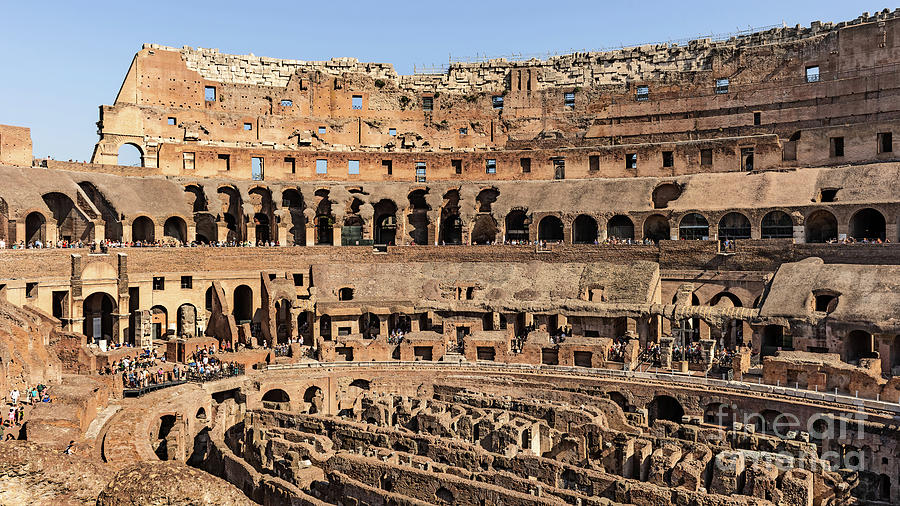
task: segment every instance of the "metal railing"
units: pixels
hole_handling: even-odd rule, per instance
[[[266,370],[371,368],[386,367],[407,367],[463,370],[468,369],[493,369],[500,371],[507,370],[511,372],[538,372],[547,371],[597,377],[634,379],[652,381],[666,380],[694,386],[715,387],[749,393],[773,394],[807,400],[839,404],[855,410],[861,408],[884,411],[900,416],[900,404],[876,399],[869,399],[836,393],[812,391],[805,389],[776,385],[709,378],[676,372],[648,372],[579,367],[487,362],[447,362],[373,361],[369,362],[298,363],[292,364],[269,365]]]

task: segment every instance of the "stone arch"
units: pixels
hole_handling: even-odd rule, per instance
[[[766,214],[761,221],[761,239],[786,238],[793,238],[793,228],[794,224],[792,218],[786,212],[779,210],[774,210]]]
[[[243,284],[236,287],[234,290],[232,313],[238,325],[252,321],[253,315],[253,290],[248,286]]]
[[[192,213],[207,212],[208,210],[208,200],[206,197],[203,187],[199,184],[189,184],[184,186],[185,196],[192,208]]]
[[[165,306],[158,304],[150,308],[151,318],[151,322],[153,333],[153,339],[161,339],[168,335],[168,311]]]
[[[729,428],[731,428],[732,424],[735,420],[735,414],[731,405],[721,402],[711,402],[704,408],[704,423]]]
[[[288,393],[282,389],[276,388],[267,391],[262,397],[262,402],[270,402],[285,403],[290,402],[290,397]]]
[[[322,412],[324,409],[324,395],[322,389],[317,386],[310,386],[305,390],[303,398],[304,402],[308,404],[307,412],[310,414],[316,414]]]
[[[93,238],[93,230],[94,224],[76,207],[74,202],[70,196],[64,193],[58,192],[50,192],[41,196],[44,202],[50,210],[57,232],[57,239],[72,241],[85,240],[89,240]]]
[[[460,217],[459,208],[460,197],[458,189],[451,189],[444,194],[444,204],[441,210],[441,219],[439,233],[439,244],[455,245],[462,243],[462,222]]]
[[[84,299],[83,304],[83,334],[87,336],[89,340],[95,341],[101,339],[116,339],[115,332],[115,322],[113,316],[117,308],[117,304],[115,298],[110,294],[103,292],[95,292]]]
[[[213,305],[213,296],[214,290],[213,286],[209,286],[205,293],[205,307],[206,311],[211,312]]]
[[[672,396],[666,395],[658,395],[647,405],[648,415],[648,423],[651,427],[656,420],[666,420],[678,423],[682,423],[682,419],[684,415],[684,410],[680,402]]]
[[[656,243],[657,243],[661,240],[669,240],[671,237],[670,226],[667,218],[659,214],[654,214],[649,216],[644,220],[643,229],[643,235],[645,239],[649,239]]]
[[[505,235],[506,242],[516,242],[521,243],[529,241],[529,221],[525,209],[512,209],[507,215],[505,219],[506,230]]]
[[[409,211],[407,218],[410,228],[408,235],[412,243],[418,245],[425,245],[429,244],[429,230],[430,220],[428,214],[430,207],[427,202],[426,197],[428,189],[419,188],[409,193],[407,197],[409,204]]]
[[[113,204],[106,197],[94,184],[88,181],[82,181],[77,184],[82,190],[91,202],[100,212],[105,225],[104,228],[104,238],[109,240],[118,241],[122,240],[122,224],[120,220],[120,215]]]
[[[476,197],[476,212],[483,213],[490,213],[492,208],[493,203],[497,201],[500,193],[498,189],[493,187],[482,189]]]
[[[304,211],[305,206],[302,194],[299,190],[292,188],[282,190],[282,208],[289,210],[286,217],[290,217],[290,227],[288,230],[290,237],[286,239],[291,244],[297,246],[306,246],[306,227]]]
[[[594,244],[598,237],[598,225],[596,220],[592,217],[585,214],[581,214],[575,218],[572,225],[573,231],[573,243],[578,244]]]
[[[327,341],[331,340],[332,334],[332,320],[331,316],[327,314],[324,314],[319,316],[319,332],[323,339]]]
[[[564,233],[563,224],[559,217],[552,215],[548,215],[540,220],[538,227],[538,240],[549,242],[564,242]]]
[[[718,228],[718,240],[729,240],[750,239],[751,235],[751,224],[749,218],[744,214],[737,212],[729,212],[722,217],[719,221]]]
[[[807,243],[823,243],[837,239],[837,221],[834,215],[829,211],[821,209],[809,215],[805,220],[805,234]]]
[[[373,206],[374,210],[374,225],[373,236],[375,244],[384,245],[396,245],[396,240],[397,222],[396,218],[397,206],[392,200],[386,199],[382,199]]]
[[[624,240],[634,239],[634,225],[631,219],[624,215],[615,215],[607,222],[607,237]]]
[[[139,241],[143,243],[151,243],[155,242],[155,225],[152,219],[146,216],[139,216],[132,221],[132,241],[137,242]]]
[[[254,210],[253,220],[255,241],[262,242],[277,241],[277,230],[275,212],[275,205],[271,190],[265,186],[257,185],[250,189],[248,193],[250,202],[253,206]]]
[[[165,238],[174,240],[180,243],[185,243],[187,240],[187,226],[185,220],[179,216],[172,216],[165,220],[163,229]]]
[[[865,208],[857,211],[851,218],[849,224],[849,228],[850,236],[858,240],[879,240],[884,241],[886,237],[886,221],[883,214],[877,210],[872,208]]]
[[[698,213],[687,213],[681,220],[679,226],[679,238],[689,240],[704,240],[709,238],[709,227],[708,220],[702,215]]]
[[[471,235],[471,240],[472,244],[490,244],[495,242],[498,231],[496,220],[489,214],[480,214],[474,219]]]
[[[236,187],[228,185],[218,187],[217,192],[220,196],[220,201],[223,196],[226,199],[222,203],[221,214],[226,225],[227,235],[224,240],[228,242],[241,242],[244,240],[246,227],[244,222],[243,205],[243,200],[238,189]]]
[[[118,147],[117,152],[117,165],[126,166],[145,167],[145,154],[143,148],[137,144],[132,142],[125,142]]]
[[[218,240],[218,227],[214,217],[208,213],[199,213],[195,215],[195,235],[194,240],[198,243],[205,244],[216,243]]]
[[[25,221],[26,227],[25,238],[25,243],[28,244],[38,241],[44,242],[47,240],[46,227],[46,217],[41,213],[37,211],[27,214]]]

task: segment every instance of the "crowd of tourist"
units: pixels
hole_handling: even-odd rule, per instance
[[[387,338],[388,344],[393,345],[398,345],[402,343],[407,331],[400,329],[393,329],[389,334]]]
[[[109,363],[101,370],[99,374],[112,375],[121,375],[123,385],[127,389],[142,389],[150,386],[183,381],[205,381],[238,375],[243,373],[242,367],[236,363],[219,360],[216,356],[216,346],[203,346],[191,354],[186,364],[175,364],[171,367],[162,367],[166,362],[165,356],[158,356],[155,351],[144,350],[142,354],[133,358],[126,357]]]
[[[832,239],[827,241],[828,244],[838,244],[842,245],[855,244],[888,244],[892,242],[888,239],[883,240],[880,238],[876,238],[872,239],[868,238],[861,238],[859,239],[851,237],[846,237],[842,239]]]
[[[168,238],[164,240],[150,241],[123,241],[107,240],[86,242],[82,241],[71,241],[64,239],[53,242],[37,240],[29,242],[21,241],[8,244],[0,238],[0,249],[73,249],[88,248],[92,252],[105,251],[111,248],[171,248],[194,247],[213,247],[217,248],[238,247],[277,247],[282,245],[275,241],[221,241],[208,243],[195,241],[187,242],[178,241],[172,238]]]
[[[627,338],[615,338],[613,343],[610,347],[608,354],[608,361],[623,362],[625,361],[625,353],[627,345],[629,341]]]
[[[690,343],[683,347],[677,344],[673,346],[672,359],[674,361],[681,361],[686,360],[691,363],[703,363],[702,354],[702,346],[698,343]]]
[[[13,388],[8,395],[7,402],[8,410],[0,423],[0,440],[8,440],[15,439],[12,430],[23,425],[25,417],[26,406],[34,406],[41,403],[51,403],[52,399],[49,393],[50,388],[43,384],[39,384],[32,387],[26,387],[21,391],[17,388]]]

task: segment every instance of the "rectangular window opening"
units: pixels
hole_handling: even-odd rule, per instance
[[[416,162],[415,165],[416,174],[415,179],[416,182],[426,182],[426,162]]]
[[[729,91],[729,78],[719,78],[721,79],[716,79],[715,84],[716,84],[715,91],[716,94],[727,94]]]
[[[283,107],[291,107],[293,104],[292,100],[288,99],[283,99],[280,101],[280,105]]]
[[[820,79],[820,71],[819,66],[811,66],[806,67],[805,76],[807,83],[818,82]]]
[[[494,109],[503,109],[504,105],[504,97],[502,96],[493,96],[492,99],[492,105]]]
[[[523,174],[524,173],[530,173],[531,171],[531,158],[520,158],[520,166]]]
[[[752,171],[754,168],[754,147],[749,147],[740,149],[741,157],[741,170],[748,171]]]
[[[573,92],[568,92],[564,94],[564,103],[565,107],[570,108],[574,108],[575,106],[575,93]]]
[[[630,169],[637,169],[637,153],[626,153],[625,158],[625,168]]]
[[[385,170],[386,171],[386,175],[392,175],[392,160],[382,160],[382,166]]]
[[[561,180],[565,179],[565,159],[553,159],[554,173],[554,179]]]
[[[388,133],[391,136],[395,136],[397,135],[397,131],[396,128],[389,128]]]
[[[216,86],[205,86],[204,90],[205,100],[207,102],[216,102]]]
[[[325,134],[327,129],[326,128],[325,126],[319,126],[317,130],[318,134]]]
[[[761,125],[761,112],[757,112],[759,111],[753,113],[753,122],[754,126],[758,126]]]
[[[468,128],[466,127],[463,127],[459,128],[459,134],[462,135],[467,135],[468,131]]]
[[[649,86],[646,85],[636,86],[636,101],[645,101],[649,100]]]
[[[836,197],[839,190],[838,188],[824,188],[820,190],[820,197],[819,201],[824,203],[828,203],[837,201]]]
[[[243,129],[246,131],[251,131],[252,129],[252,123],[246,122],[244,123],[243,124]]]
[[[195,167],[195,152],[183,152],[183,170],[193,170]]]
[[[844,157],[844,137],[830,137],[830,157],[834,158],[837,157]]]
[[[595,172],[599,171],[600,167],[600,159],[599,155],[589,155],[589,172]]]
[[[251,174],[252,180],[260,181],[264,179],[264,159],[261,157],[251,157]]]
[[[316,162],[316,174],[327,174],[327,159],[317,159]]]
[[[662,163],[663,167],[673,167],[674,163],[674,157],[672,151],[662,151]]]
[[[451,159],[451,166],[453,169],[455,174],[462,174],[462,160],[457,159],[453,159],[452,161]]]
[[[713,156],[712,149],[700,149],[700,162],[701,166],[711,166],[712,164]]]
[[[181,276],[181,288],[184,289],[192,289],[192,276]]]
[[[31,299],[38,297],[38,282],[26,282],[26,298]]]
[[[285,157],[284,159],[285,167],[288,172],[292,174],[296,174],[296,159],[292,157]]]
[[[878,153],[893,153],[892,138],[892,132],[883,132],[877,134],[878,140]]]
[[[432,97],[422,97],[422,107],[423,111],[431,111],[433,110],[433,106],[434,98]]]
[[[160,291],[164,290],[165,286],[165,278],[163,277],[153,277],[152,280],[152,289],[155,291]]]
[[[356,110],[360,110],[362,109],[363,97],[360,95],[353,95],[351,98],[351,103],[352,109]]]
[[[489,174],[495,174],[496,172],[496,159],[487,159],[486,162],[486,173]]]
[[[303,283],[304,275],[301,273],[295,273],[291,276],[293,277],[294,286],[303,286],[304,282]]]
[[[354,175],[358,175],[360,172],[360,164],[359,160],[349,160],[348,163],[348,174]]]
[[[230,155],[226,154],[217,154],[218,168],[218,170],[230,171]]]
[[[168,117],[167,120],[168,125],[172,125],[172,126],[176,125],[176,118],[174,117]]]

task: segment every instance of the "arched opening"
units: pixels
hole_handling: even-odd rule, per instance
[[[276,316],[275,320],[276,328],[275,344],[285,344],[290,343],[292,331],[291,327],[293,320],[291,313],[291,302],[286,299],[281,299],[275,302]]]
[[[205,307],[206,311],[211,312],[213,304],[213,292],[214,290],[212,286],[207,288],[205,295]]]
[[[407,333],[411,332],[411,318],[407,314],[403,313],[395,313],[390,316],[389,323],[389,331],[392,332],[398,331],[400,332]]]
[[[68,195],[58,192],[51,192],[42,196],[43,200],[52,213],[52,217],[57,231],[57,237],[62,240],[72,241],[83,240],[87,241],[93,238],[93,230],[94,224],[76,207],[74,202]]]
[[[704,411],[704,423],[723,427],[730,428],[735,420],[733,409],[729,404],[718,402],[714,402],[707,405]]]
[[[679,227],[679,238],[687,240],[708,240],[709,236],[709,227],[708,222],[705,217],[697,213],[689,213],[682,218]]]
[[[487,188],[482,190],[481,190],[476,198],[477,208],[477,212],[482,213],[490,213],[491,211],[492,205],[497,199],[499,195],[499,190],[495,188]]]
[[[161,339],[167,336],[168,332],[168,311],[163,305],[157,305],[152,307],[150,311],[152,330],[152,335],[153,339]]]
[[[498,230],[496,222],[493,217],[487,214],[481,214],[475,219],[472,231],[471,238],[472,243],[477,245],[492,244],[496,241],[496,237]]]
[[[152,220],[145,216],[138,216],[132,223],[132,241],[144,243],[153,243],[155,240],[155,226]]]
[[[443,487],[439,487],[435,493],[436,503],[440,505],[451,505],[455,504],[455,500],[454,495],[451,491],[446,488],[442,486]]]
[[[651,427],[656,420],[665,420],[678,423],[682,423],[682,419],[684,415],[684,410],[680,402],[673,397],[666,395],[658,395],[651,401],[647,407],[648,413],[648,422]]]
[[[718,227],[718,237],[720,241],[731,240],[749,239],[751,236],[751,224],[749,219],[743,214],[735,212],[729,212],[720,219]]]
[[[886,502],[890,501],[891,497],[891,481],[888,475],[884,474],[880,474],[878,478],[879,482],[878,489],[879,500]]]
[[[352,381],[350,385],[352,387],[361,388],[359,389],[366,390],[370,390],[370,381],[365,379],[357,379],[353,381]]]
[[[681,196],[682,190],[681,186],[671,183],[667,183],[657,186],[652,193],[652,200],[655,209],[663,209],[668,207],[669,202],[677,199]]]
[[[195,233],[195,240],[197,243],[204,244],[216,243],[218,240],[218,229],[214,217],[207,213],[196,214],[195,217],[196,228]]]
[[[454,189],[445,193],[443,206],[441,210],[439,237],[439,244],[456,245],[462,243],[462,223],[459,214],[459,204],[460,200],[459,191]]]
[[[324,396],[322,390],[322,389],[316,386],[312,386],[307,388],[303,395],[304,402],[308,404],[308,414],[318,414],[323,407]]]
[[[612,239],[625,240],[634,240],[634,224],[629,217],[622,215],[616,215],[609,220],[607,226],[607,236]]]
[[[346,301],[353,300],[354,296],[354,289],[350,287],[343,287],[338,290],[338,301]]]
[[[324,314],[319,317],[319,332],[322,337],[325,341],[330,341],[332,336],[332,320],[330,315]]]
[[[845,343],[845,362],[856,364],[863,358],[876,358],[877,356],[874,352],[874,339],[873,335],[862,330],[855,330],[848,333]]]
[[[115,312],[116,304],[115,300],[111,295],[101,292],[97,292],[87,297],[83,303],[83,334],[89,338],[89,342],[94,342],[103,339],[108,341],[114,337],[113,313]]]
[[[784,328],[780,325],[766,325],[762,331],[761,356],[773,356],[783,344],[784,338]]]
[[[251,322],[253,315],[253,293],[251,288],[246,285],[240,285],[234,289],[234,301],[232,313],[238,325]]]
[[[397,224],[396,215],[397,206],[392,200],[383,199],[374,205],[375,226],[373,232],[375,244],[382,245],[395,245]]]
[[[743,321],[735,319],[731,319],[719,330],[723,333],[719,345],[726,349],[733,350],[737,346],[743,344],[744,340],[743,331]],[[742,303],[739,297],[729,292],[720,292],[710,300],[709,305],[721,308],[727,308],[742,307]]]
[[[425,245],[429,244],[428,233],[429,221],[428,212],[430,208],[427,203],[426,198],[427,190],[423,189],[413,190],[408,196],[409,204],[409,213],[407,217],[410,227],[409,238],[414,245]]]
[[[367,312],[362,315],[359,319],[359,329],[364,339],[374,339],[380,334],[380,320],[377,315]]]
[[[671,237],[670,228],[668,220],[662,215],[655,214],[645,218],[643,229],[643,235],[645,239],[649,239],[656,243],[657,243],[661,240],[669,240]]]
[[[529,240],[529,229],[528,231],[529,222],[525,210],[516,209],[509,212],[505,218],[506,232],[506,241],[513,243],[527,243]]]
[[[168,446],[168,437],[176,425],[177,419],[175,415],[167,414],[169,415],[164,415],[159,419],[156,437],[156,446],[154,451],[160,460],[170,460],[171,458]]]
[[[257,242],[267,243],[272,240],[270,232],[270,224],[268,215],[263,213],[257,213],[254,215],[255,237]]]
[[[623,412],[627,412],[629,404],[627,399],[625,395],[619,392],[615,391],[607,392],[608,397],[617,405],[621,408]]]
[[[207,419],[206,410],[202,407],[200,407],[197,412],[195,416],[195,418],[199,420],[204,421]]]
[[[297,189],[287,189],[282,192],[282,207],[288,210],[288,214],[283,216],[283,219],[288,219],[290,225],[288,232],[290,235],[290,244],[298,246],[306,246],[306,238],[305,217],[303,213],[305,207],[302,195]]]
[[[273,389],[266,392],[263,396],[262,401],[266,402],[270,402],[285,403],[290,402],[290,398],[288,394],[282,389]]]
[[[761,238],[766,239],[789,238],[793,238],[793,221],[789,215],[785,212],[776,210],[768,213],[764,216],[761,222]]]
[[[857,240],[867,240],[874,241],[878,240],[885,241],[886,223],[884,216],[877,210],[870,208],[866,208],[856,212],[850,219],[850,236]]]
[[[46,241],[46,220],[43,214],[36,212],[32,212],[27,215],[25,220],[26,226],[25,243],[29,244],[40,241],[42,243]]]
[[[185,221],[182,218],[174,216],[167,219],[164,224],[164,237],[182,243],[186,242],[187,234],[187,229]]]
[[[225,241],[230,242],[242,242],[245,237],[246,224],[244,223],[243,202],[239,191],[235,187],[229,186],[223,186],[218,189],[218,193],[222,202],[221,214],[228,230]]]
[[[177,311],[177,335],[181,337],[189,338],[197,336],[197,311],[195,306],[189,303],[180,305]]]
[[[131,143],[125,143],[119,147],[117,154],[117,164],[121,166],[125,166],[144,167],[144,154],[142,150],[138,145]]]
[[[310,312],[306,311],[302,311],[298,314],[296,323],[297,327],[297,333],[301,343],[306,346],[310,346],[313,344],[310,323]]]
[[[593,244],[596,242],[598,235],[598,225],[596,220],[591,216],[582,214],[582,215],[577,216],[573,223],[573,243],[578,244]]]
[[[89,199],[100,212],[104,223],[104,238],[109,240],[118,241],[122,239],[122,224],[120,220],[120,214],[100,190],[96,188],[93,183],[86,181],[78,182],[79,186]]]
[[[540,241],[551,242],[563,242],[564,238],[563,222],[556,216],[549,215],[540,220],[538,227],[538,238]]]
[[[208,201],[202,186],[198,184],[185,185],[185,196],[192,208],[193,213],[205,212],[208,211]]]
[[[818,210],[805,219],[805,225],[806,243],[825,243],[837,239],[837,220],[831,212],[824,210]]]

